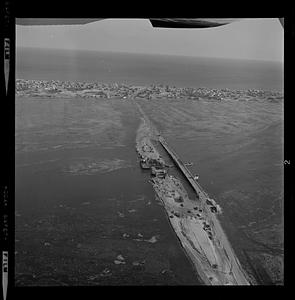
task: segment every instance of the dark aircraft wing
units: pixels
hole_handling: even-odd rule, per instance
[[[215,27],[225,25],[237,20],[241,19],[231,18],[196,18],[192,19],[178,18],[173,19],[169,18],[160,18],[156,19],[150,19],[151,24],[152,22],[153,27],[175,28],[202,28]]]

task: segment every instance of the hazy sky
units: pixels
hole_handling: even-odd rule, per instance
[[[234,22],[230,24],[214,28],[200,29],[175,29],[153,28],[148,19],[108,19],[84,25],[60,26],[18,26],[16,27],[17,47],[32,47],[93,50],[148,53],[170,54],[190,56],[222,57],[244,59],[270,60],[275,61],[283,61],[283,29],[277,18],[269,19],[246,19]]]

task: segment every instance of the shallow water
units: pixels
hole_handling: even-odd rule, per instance
[[[194,163],[190,168],[194,173],[200,175],[199,181],[208,193],[212,197],[221,205],[223,212],[220,220],[241,262],[246,264],[245,251],[249,251],[248,255],[254,257],[258,253],[264,257],[274,254],[276,263],[280,265],[283,252],[283,112],[282,103],[233,101],[221,102],[199,101],[142,101],[142,107],[183,160]],[[261,261],[267,265],[264,258],[260,257]],[[260,278],[259,283],[266,283]]]
[[[16,99],[16,285],[118,285],[199,284],[199,281],[166,218],[165,212],[156,200],[151,186],[148,182],[148,173],[140,169],[135,146],[135,136],[140,120],[133,106],[128,103],[122,103],[117,100],[92,100],[78,99],[72,100]],[[126,264],[115,264],[117,255],[123,255]]]
[[[153,84],[174,85],[178,87],[197,87],[243,89],[283,90],[283,64],[275,62],[227,59],[220,58],[188,57],[169,55],[159,55],[109,52],[72,50],[27,48],[17,48],[16,57],[16,77],[19,78],[43,80],[63,80],[93,82],[116,83],[123,83],[135,85],[148,85]]]
[[[97,99],[66,99],[16,98],[16,285],[27,285],[166,284],[200,284],[173,231],[170,226],[163,209],[155,199],[152,187],[148,182],[148,173],[140,169],[135,148],[135,136],[140,120],[132,101]],[[233,101],[228,102],[180,100],[138,100],[142,108],[183,160],[193,162],[192,171],[200,175],[200,183],[224,210],[220,220],[242,264],[250,271],[243,251],[249,251],[248,255],[254,259],[253,253],[282,256],[282,220],[283,183],[282,146],[283,127],[282,103]],[[116,257],[121,254],[126,260],[125,264],[115,264]],[[131,264],[142,260],[144,264]],[[150,239],[156,243],[144,241]]]

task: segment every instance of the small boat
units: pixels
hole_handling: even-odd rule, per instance
[[[197,181],[198,181],[199,177],[199,175],[194,175],[193,179]]]

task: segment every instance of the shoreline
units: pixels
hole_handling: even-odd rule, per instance
[[[73,81],[45,80],[34,80],[16,79],[16,96],[29,97],[60,98],[73,98],[77,97],[90,98],[102,98],[113,99],[115,98],[124,100],[133,99],[146,99],[150,100],[171,99],[211,100],[220,101],[236,100],[251,101],[264,100],[271,101],[283,101],[284,96],[282,91],[271,91],[252,89],[243,90],[221,89],[217,89],[202,87],[178,87],[160,84],[147,86],[132,85],[116,83],[110,84],[94,82],[89,83],[85,82]]]

